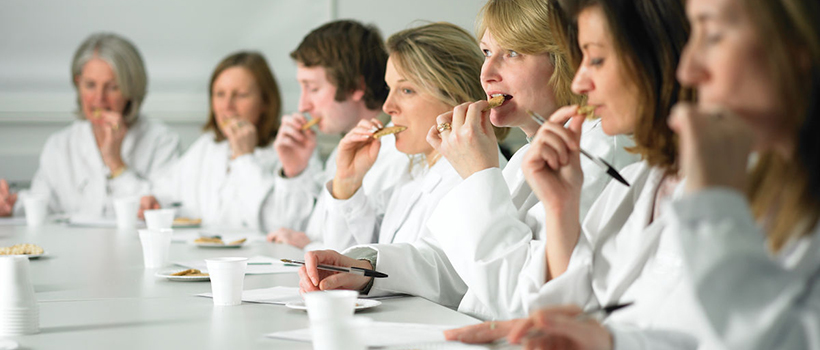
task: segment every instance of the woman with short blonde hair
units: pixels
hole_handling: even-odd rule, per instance
[[[378,196],[366,196],[361,190],[361,178],[375,159],[380,141],[373,139],[373,131],[382,127],[376,120],[364,121],[343,139],[339,146],[336,177],[327,185],[323,195],[331,205],[330,215],[325,227],[325,243],[332,238],[349,237],[347,246],[358,244],[341,254],[331,250],[307,252],[305,259],[307,264],[300,272],[300,286],[303,291],[334,289],[356,289],[374,296],[399,292],[420,296],[454,308],[463,295],[465,286],[435,242],[430,239],[425,223],[441,198],[462,180],[459,174],[426,140],[428,131],[434,127],[437,116],[459,104],[483,97],[478,74],[483,61],[477,44],[469,32],[449,23],[432,23],[394,33],[387,41],[389,56],[385,79],[390,91],[383,108],[396,126],[408,128],[395,135],[396,149],[409,155],[418,154],[423,161],[418,164],[411,163],[409,172],[393,190]],[[376,268],[392,278],[374,280],[349,274],[329,275],[316,269],[316,263]],[[491,151],[497,162],[505,162],[496,144]]]
[[[32,181],[30,193],[49,198],[49,212],[96,218],[113,215],[112,198],[138,195],[149,188],[148,179],[177,158],[179,145],[178,136],[159,123],[141,118],[140,109],[146,94],[147,78],[142,58],[135,46],[125,38],[111,33],[96,33],[84,40],[75,53],[71,65],[71,78],[77,93],[79,121],[49,137],[40,158],[40,166]],[[0,216],[12,215],[10,203],[14,206],[14,215],[22,215],[24,209],[18,200],[15,205],[16,195],[10,195],[4,180],[0,180]]]

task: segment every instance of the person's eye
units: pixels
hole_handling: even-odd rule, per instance
[[[509,50],[508,52],[508,56],[511,57],[518,57],[519,55],[519,53],[518,52],[513,50]]]
[[[485,58],[493,57],[492,56],[492,52],[490,50],[484,49],[482,51]]]
[[[589,62],[590,65],[593,66],[600,66],[604,63],[604,59],[602,58],[591,58]]]
[[[117,85],[112,85],[108,87],[108,90],[114,92],[119,91],[119,86]]]
[[[214,96],[217,97],[221,98],[225,96],[225,93],[222,91],[218,91],[214,93]]]
[[[404,88],[401,90],[403,94],[412,94],[414,91],[408,88]]]
[[[83,87],[87,89],[92,89],[94,88],[96,84],[95,83],[90,81],[87,81],[83,83]]]
[[[707,45],[711,45],[719,43],[722,39],[724,34],[720,33],[712,33],[707,35],[706,34],[705,41]]]

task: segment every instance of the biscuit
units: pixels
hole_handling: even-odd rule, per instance
[[[405,126],[393,126],[391,127],[386,127],[379,130],[373,133],[373,138],[377,139],[381,137],[401,132],[407,129],[407,127]]]
[[[19,244],[9,247],[0,247],[0,255],[40,255],[44,253],[44,249],[38,245],[25,243],[26,244]]]
[[[321,119],[322,118],[318,117],[312,119],[303,125],[301,128],[302,131],[305,131],[309,129],[318,123]]]

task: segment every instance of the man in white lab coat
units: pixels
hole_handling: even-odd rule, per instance
[[[290,208],[290,215],[299,210],[304,219],[299,227],[282,227],[268,234],[268,240],[307,249],[325,247],[320,228],[326,214],[324,200],[318,199],[321,186],[333,178],[336,170],[336,149],[331,153],[325,164],[324,172],[312,171],[308,165],[317,145],[315,132],[308,125],[307,113],[312,120],[318,120],[318,129],[325,134],[341,134],[349,132],[362,120],[384,117],[381,110],[388,93],[384,79],[385,68],[388,56],[378,29],[351,20],[341,20],[325,24],[309,33],[291,54],[297,65],[297,79],[301,88],[299,112],[283,118],[274,146],[283,165],[275,184],[281,191],[276,195],[288,196],[287,191],[308,192],[313,199],[299,204],[300,208]],[[408,166],[407,156],[396,150],[394,136],[388,136],[381,139],[382,145],[376,162],[363,180],[364,193],[377,193],[393,186]],[[328,246],[337,249],[347,248]]]

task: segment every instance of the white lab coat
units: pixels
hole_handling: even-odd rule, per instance
[[[288,215],[293,212],[287,199],[273,200],[276,189],[274,185],[277,172],[281,167],[277,154],[272,145],[255,148],[254,152],[232,159],[232,152],[228,141],[215,142],[213,133],[201,135],[176,164],[164,170],[162,174],[152,179],[152,194],[156,196],[164,208],[175,202],[181,203],[178,215],[182,216],[202,219],[203,226],[216,228],[266,230],[270,228],[290,225],[294,218]],[[308,166],[317,166],[319,161],[311,161]],[[303,200],[296,196],[293,201]]]
[[[293,191],[301,192],[287,197],[302,198],[301,202],[289,204],[293,207],[300,209],[302,219],[300,223],[288,228],[305,232],[312,242],[305,247],[306,251],[321,249],[332,249],[340,251],[350,246],[348,238],[336,238],[323,231],[328,216],[327,200],[321,193],[325,185],[334,178],[336,170],[336,159],[338,149],[334,149],[325,163],[324,172],[319,167],[310,172],[305,172],[291,179],[287,179],[279,176],[277,180],[289,186],[279,187],[286,189],[281,193],[285,195]],[[371,195],[389,190],[397,183],[408,170],[409,161],[408,156],[395,148],[395,135],[389,135],[380,138],[381,146],[375,163],[363,178],[362,189],[364,195]],[[306,192],[298,189],[307,189],[311,192]]]
[[[128,169],[114,179],[109,179],[110,171],[104,163],[97,145],[90,122],[83,120],[74,121],[71,125],[57,132],[49,137],[40,156],[40,165],[32,180],[30,191],[22,192],[21,198],[29,192],[49,196],[49,212],[96,218],[114,216],[112,202],[114,198],[139,195],[149,188],[148,178],[178,158],[179,150],[179,137],[161,123],[140,117],[128,130],[121,145],[121,156]],[[18,199],[14,211],[15,215],[23,215],[24,211],[23,201]]]
[[[611,182],[592,207],[582,225],[582,231],[566,272],[543,285],[529,300],[532,309],[550,305],[575,304],[585,309],[634,301],[632,306],[618,311],[605,320],[605,325],[612,331],[615,349],[720,349],[715,336],[707,327],[702,309],[693,297],[683,264],[683,259],[677,237],[668,228],[665,218],[669,213],[663,210],[657,219],[652,220],[657,192],[665,170],[651,167],[644,161],[627,167],[621,173],[632,185],[628,188]],[[671,198],[665,198],[668,202],[682,195],[684,183],[680,182]]]
[[[671,204],[669,218],[671,228],[682,242],[683,262],[691,277],[696,299],[706,311],[706,324],[718,335],[726,348],[750,350],[767,349],[820,349],[820,227],[815,227],[811,235],[794,240],[774,255],[766,247],[766,239],[752,215],[747,200],[740,192],[717,188],[691,194]]]
[[[428,227],[458,273],[469,287],[457,309],[462,312],[484,319],[507,319],[527,316],[529,297],[545,283],[544,208],[526,182],[520,165],[529,145],[525,145],[512,158],[504,171],[496,168],[484,170],[471,175],[444,197],[428,222]],[[625,151],[624,147],[632,146],[633,142],[626,136],[606,136],[601,129],[599,119],[584,122],[580,147],[606,160],[618,170],[638,160],[638,156]],[[582,156],[581,164],[584,174],[584,183],[581,195],[581,218],[586,212],[610,180],[609,176],[595,164]],[[611,185],[625,187],[613,180]]]
[[[396,185],[381,219],[379,219],[379,210],[366,209],[354,212],[358,208],[368,208],[354,205],[347,207],[352,210],[346,213],[342,207],[336,227],[347,227],[358,242],[362,242],[369,237],[361,232],[373,232],[373,225],[369,231],[367,225],[380,224],[378,236],[370,235],[371,239],[377,239],[378,244],[362,245],[354,246],[344,252],[345,255],[358,259],[375,257],[376,263],[375,268],[381,272],[388,274],[388,278],[374,279],[368,295],[377,296],[397,293],[415,295],[454,309],[457,307],[467,287],[458,274],[426,227],[426,222],[439,203],[440,199],[462,180],[446,159],[441,159],[422,177],[405,177],[403,182]],[[507,162],[499,150],[497,154],[501,168],[506,166]],[[384,203],[384,199],[369,202],[371,203]]]

